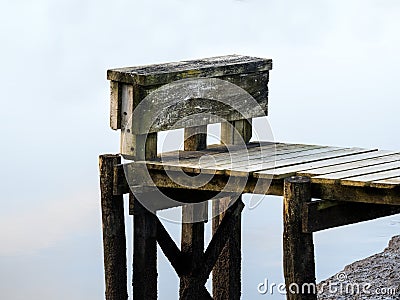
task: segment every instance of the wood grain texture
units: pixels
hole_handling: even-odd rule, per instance
[[[250,140],[252,136],[252,119],[246,120],[245,118],[244,120],[240,120],[229,122],[221,122],[221,143],[228,144],[240,144],[242,143],[247,144]]]
[[[182,206],[181,247],[182,256],[189,258],[188,263],[190,272],[180,275],[180,300],[192,299],[197,297],[201,299],[209,299],[212,297],[205,290],[204,285],[198,277],[198,270],[202,268],[202,263],[204,247],[204,219],[207,219],[207,198],[202,198],[194,191],[190,198],[197,198],[201,203],[186,205]],[[198,127],[185,128],[184,135],[184,149],[189,151],[204,150],[207,146],[207,126]]]
[[[204,126],[185,128],[184,133],[184,150],[187,151],[198,151],[203,150],[207,148],[207,125],[202,125]]]
[[[133,274],[132,278],[133,294],[133,298],[136,300],[157,300],[157,233],[157,217],[142,206],[140,202],[130,194],[130,197],[133,197],[134,204],[133,229]]]
[[[104,268],[105,274],[105,295],[107,300],[125,300],[128,298],[127,289],[127,272],[126,249],[123,197],[122,195],[114,195],[113,190],[113,186],[114,166],[121,163],[121,157],[118,155],[113,155],[101,155],[99,158],[101,201],[102,222],[103,234]]]
[[[115,81],[146,86],[151,85],[163,84],[178,80],[187,78],[206,77],[210,77],[257,72],[267,71],[272,69],[272,60],[268,59],[245,56],[237,55],[227,55],[202,59],[152,65],[114,69],[107,70],[107,79]]]
[[[136,134],[143,134],[147,132],[157,132],[167,130],[218,123],[222,121],[233,121],[268,115],[268,74],[258,73],[253,74],[244,74],[226,77],[221,77],[219,82],[216,78],[210,78],[194,81],[178,82],[167,86],[163,86],[159,89],[152,89],[152,93],[148,93],[148,97],[145,100],[146,93],[141,92],[144,88],[140,86],[134,87],[140,91],[138,95],[135,94],[134,104],[134,109],[137,109],[137,117],[134,117],[132,131]],[[139,107],[136,103],[140,103]]]
[[[357,174],[365,172],[370,172],[374,169],[382,170],[388,168],[390,164],[388,163],[397,164],[400,168],[400,154],[396,154],[386,155],[379,156],[381,151],[374,152],[375,157],[367,159],[345,162],[342,158],[342,163],[338,164],[330,164],[332,165],[296,172],[300,175],[311,176],[317,176],[321,175],[334,173],[335,174],[344,174],[346,173],[351,175],[353,171],[356,175]]]
[[[231,223],[229,230],[229,233],[224,234],[230,235],[229,239],[223,247],[216,261],[212,272],[213,276],[212,286],[213,288],[213,300],[221,300],[228,299],[237,300],[241,298],[241,214],[239,213]],[[232,199],[231,197],[227,197],[213,203],[214,217],[212,221],[212,228],[215,238],[219,238],[216,235],[218,231],[222,229],[220,226],[226,215],[225,211],[227,211]],[[240,211],[244,207],[241,196],[236,200],[240,206]],[[227,214],[227,218],[232,217]],[[224,211],[223,214],[219,212]]]
[[[357,153],[353,155],[334,157],[323,160],[313,161],[308,163],[298,164],[288,166],[278,167],[270,171],[266,170],[259,173],[271,176],[274,176],[274,178],[284,178],[292,176],[297,174],[303,176],[313,176],[319,171],[314,169],[335,166],[339,166],[346,163],[360,162],[366,160],[387,156],[394,153],[390,151],[378,151],[373,149],[373,150],[365,152]]]
[[[392,178],[384,179],[382,180],[372,181],[370,184],[371,187],[380,188],[393,188],[397,186],[400,186],[400,177],[394,177]]]
[[[313,178],[314,182],[323,182],[332,183],[339,180],[340,182],[344,184],[347,182],[357,182],[355,181],[366,182],[371,181],[371,179],[377,178],[376,180],[389,178],[393,177],[397,174],[400,175],[399,171],[400,167],[400,162],[397,158],[395,161],[382,163],[363,166],[364,167],[346,169],[343,171],[338,171],[321,175],[315,176]],[[386,173],[393,172],[395,175],[390,176]]]
[[[117,82],[111,80],[110,85],[110,127],[114,130],[116,130],[121,128],[121,113],[122,97],[122,93],[121,84]]]
[[[400,213],[400,205],[388,205],[364,203],[357,203],[334,201],[317,200],[312,202],[306,203],[303,206],[303,232],[310,233],[322,230],[356,223],[371,220],[378,218]],[[325,202],[329,202],[327,206]]]
[[[284,197],[283,218],[284,222],[283,245],[283,252],[284,256],[283,261],[285,282],[288,300],[317,300],[313,238],[312,233],[304,233],[302,229],[302,212],[303,204],[311,202],[311,197],[310,180],[306,177],[288,177],[284,183]],[[302,288],[310,284],[314,284],[314,288],[306,289]]]
[[[120,142],[120,150],[121,154],[130,156],[134,157],[135,155],[136,144],[135,137],[131,131],[132,123],[133,101],[133,85],[121,84],[119,88],[121,89],[120,94],[121,92],[121,110],[120,119],[119,123],[121,131]]]

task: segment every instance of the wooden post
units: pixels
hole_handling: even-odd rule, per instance
[[[191,265],[189,274],[183,274],[180,278],[180,300],[199,299],[209,299],[209,294],[204,292],[204,286],[195,276],[200,272],[195,271],[202,267],[198,265],[203,257],[204,249],[204,221],[197,222],[206,214],[207,207],[206,203],[197,203],[199,204],[194,204],[182,206],[182,221],[181,244],[181,254],[189,259]],[[205,125],[197,127],[185,128],[184,139],[184,149],[187,151],[196,151],[205,149],[207,147],[206,140],[207,136],[206,132],[207,128]],[[194,287],[189,291],[183,293],[189,286]],[[197,285],[192,283],[196,281],[199,281]]]
[[[311,201],[310,184],[310,179],[307,177],[292,177],[285,179],[284,186],[284,203],[283,218],[284,222],[283,245],[283,257],[285,281],[287,295],[287,299],[292,300],[317,300],[315,272],[314,251],[313,238],[312,233],[303,233],[302,228],[302,208],[304,203]]]
[[[102,222],[103,234],[104,260],[105,274],[105,295],[107,300],[125,300],[128,298],[127,289],[127,274],[126,251],[126,242],[124,216],[123,195],[113,195],[113,188],[114,166],[122,162],[119,155],[101,155],[99,159],[101,199]]]
[[[232,230],[231,235],[224,247],[213,269],[213,299],[218,300],[232,299],[233,300],[239,300],[241,295],[241,217],[240,214]],[[224,198],[214,204],[212,209],[216,210],[213,215],[217,214],[221,210],[225,211],[232,198],[228,198]],[[214,233],[216,232],[224,216],[224,212],[213,218],[212,228]],[[241,199],[236,200],[241,202]]]
[[[134,204],[134,237],[133,246],[134,250],[133,259],[133,276],[132,280],[133,290],[133,298],[136,300],[153,300],[157,299],[157,240],[157,217],[142,206],[140,202],[130,193],[130,197]]]
[[[241,293],[241,217],[239,216],[237,223],[233,230],[230,238],[226,244],[213,269],[213,298],[216,300],[231,299],[233,300],[240,299]],[[237,121],[221,123],[221,142],[229,145],[245,143],[248,143],[251,138],[252,129],[251,120],[237,120]],[[213,235],[217,230],[224,215],[224,214],[217,215],[222,211],[225,211],[232,199],[228,197],[213,202],[213,220],[212,227]],[[241,196],[237,201],[242,201]]]

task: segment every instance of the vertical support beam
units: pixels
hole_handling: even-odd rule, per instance
[[[103,237],[105,278],[105,295],[107,300],[124,300],[128,299],[127,288],[126,244],[123,199],[123,195],[113,195],[113,186],[114,166],[121,163],[121,159],[119,155],[101,155],[99,158],[101,202]]]
[[[283,249],[284,259],[283,257],[285,282],[287,294],[287,299],[292,300],[317,300],[315,271],[314,252],[313,238],[312,233],[303,233],[302,228],[302,210],[303,204],[311,201],[310,184],[310,179],[307,177],[298,177],[292,177],[285,179],[284,186],[284,203],[283,218],[284,222],[283,245]]]
[[[245,144],[249,142],[252,136],[252,120],[242,119],[244,120],[240,120],[229,122],[225,122],[221,123],[221,142],[228,144],[241,144],[241,140],[243,140]]]
[[[180,300],[193,299],[203,299],[198,297],[205,286],[199,282],[199,284],[193,284],[193,281],[196,281],[196,276],[199,272],[195,271],[202,267],[199,264],[203,256],[204,250],[204,222],[194,222],[203,212],[199,211],[205,206],[201,203],[197,205],[188,205],[182,207],[182,221],[181,244],[181,252],[184,257],[187,257],[190,264],[190,272],[187,274],[183,274],[180,278]],[[183,295],[183,291],[190,286],[194,287],[189,291],[187,292],[185,298]]]
[[[118,94],[121,99],[121,104],[120,115],[120,119],[119,126],[121,130],[120,145],[120,151],[122,155],[128,155],[134,157],[135,155],[135,143],[136,145],[135,137],[132,132],[132,116],[134,107],[133,100],[134,91],[133,89],[133,85],[125,84],[119,84],[118,89]]]
[[[144,160],[154,160],[157,156],[157,134],[156,132],[154,133],[150,133],[142,135],[135,135],[134,138],[135,141],[133,145],[132,145],[135,149],[135,160],[139,161]]]
[[[191,264],[189,274],[185,274],[180,277],[180,299],[182,300],[186,298],[191,299],[203,299],[202,292],[203,294],[204,287],[202,283],[191,285],[196,279],[196,270],[202,267],[198,265],[203,256],[204,250],[204,222],[195,222],[205,217],[207,213],[207,203],[197,203],[199,204],[194,204],[182,206],[182,221],[181,244],[181,249],[182,255],[188,258]],[[197,151],[206,149],[207,126],[202,126],[185,128],[184,135],[184,150],[189,151]],[[194,286],[184,297],[183,292],[188,286]]]
[[[122,93],[121,84],[118,82],[114,81],[110,81],[110,127],[114,130],[116,130],[121,128],[121,111],[122,97]]]
[[[157,155],[157,132],[152,133],[136,135],[132,132],[133,119],[132,119],[135,106],[134,99],[137,86],[119,83],[116,91],[116,85],[112,83],[111,90],[112,88],[111,98],[113,103],[111,103],[113,114],[112,112],[111,122],[116,124],[111,126],[121,128],[120,150],[122,155],[137,160],[147,160],[154,159]],[[115,106],[120,105],[120,109],[115,112]]]
[[[201,126],[185,128],[184,135],[184,149],[187,151],[197,151],[202,150],[207,148],[207,125],[202,125],[204,126]]]
[[[134,201],[134,237],[133,246],[134,250],[133,259],[133,276],[132,280],[133,290],[133,299],[138,300],[157,300],[157,244],[156,240],[157,234],[157,217],[142,206],[140,202],[130,193],[130,201]]]
[[[231,236],[222,251],[213,269],[213,299],[218,300],[230,299],[235,300],[239,300],[241,295],[241,216],[238,216],[236,223],[232,230]],[[221,199],[213,204],[213,217],[214,215],[212,226],[213,233],[216,232],[224,216],[224,213],[218,215],[218,211],[225,211],[231,200],[229,197]],[[241,202],[241,199],[236,200]]]
[[[231,299],[235,300],[240,299],[241,293],[241,217],[239,217],[237,223],[234,228],[231,237],[226,244],[215,265],[213,271],[213,298],[216,300]],[[243,120],[221,123],[221,143],[230,145],[247,143],[251,140],[252,130],[251,120]],[[213,234],[216,232],[222,219],[224,214],[217,215],[222,211],[225,211],[232,199],[228,197],[213,202],[213,221],[212,228]],[[236,201],[242,201],[241,198]]]

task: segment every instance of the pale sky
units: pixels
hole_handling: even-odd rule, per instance
[[[400,64],[400,2],[396,0],[338,0],[274,1],[270,0],[172,1],[18,1],[4,0],[0,12],[1,73],[1,146],[0,259],[0,298],[9,300],[36,299],[102,299],[104,290],[97,159],[100,153],[118,153],[119,134],[109,129],[109,88],[105,73],[108,68],[192,59],[232,53],[272,58],[275,66],[270,74],[269,121],[277,141],[388,149],[400,149],[400,140],[397,135],[400,124],[400,89],[398,84]],[[243,220],[243,299],[284,299],[278,295],[257,295],[257,284],[267,277],[271,281],[282,282],[281,251],[281,198],[267,196],[255,210],[245,209]],[[318,280],[325,279],[351,262],[382,250],[392,235],[399,233],[400,216],[394,216],[376,221],[318,233],[315,237]],[[162,300],[177,299],[178,280],[164,257],[160,254],[159,295]],[[177,226],[166,224],[169,229],[178,241]],[[127,226],[131,235],[129,217]]]

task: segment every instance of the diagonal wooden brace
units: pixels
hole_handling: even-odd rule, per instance
[[[224,247],[228,241],[231,236],[232,228],[235,227],[239,219],[244,206],[244,205],[240,198],[229,207],[225,213],[225,215],[220,224],[205,252],[201,264],[196,264],[202,267],[194,271],[197,276],[182,290],[181,295],[181,299],[192,299],[191,296],[192,291],[194,291],[198,285],[204,286],[214,266]]]

